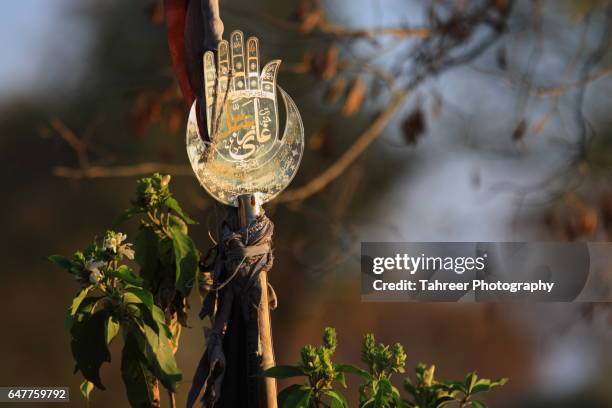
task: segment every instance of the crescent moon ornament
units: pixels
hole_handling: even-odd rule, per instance
[[[259,40],[254,37],[248,38],[245,46],[243,32],[233,31],[229,41],[221,40],[218,45],[217,62],[211,50],[204,53],[204,86],[207,128],[210,138],[201,136],[197,120],[197,101],[192,105],[187,126],[187,153],[193,169],[200,183],[211,196],[220,202],[237,207],[239,196],[255,195],[261,204],[271,200],[287,187],[297,172],[304,150],[304,129],[298,109],[289,95],[275,83],[281,60],[274,60],[265,65],[260,73],[259,64]],[[277,95],[279,92],[285,105],[286,121],[283,135],[279,138],[279,122]]]

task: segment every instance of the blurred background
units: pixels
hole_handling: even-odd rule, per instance
[[[359,257],[360,241],[456,241],[609,240],[612,235],[612,60],[611,55],[612,3],[606,0],[489,0],[434,0],[267,1],[223,0],[221,14],[227,34],[237,28],[261,38],[263,59],[283,58],[279,82],[298,103],[307,133],[303,164],[289,191],[265,208],[275,223],[275,265],[270,277],[281,302],[273,315],[275,348],[279,364],[294,363],[304,343],[319,343],[324,326],[335,326],[339,333],[338,361],[357,362],[363,333],[374,332],[380,341],[405,344],[409,368],[419,362],[434,363],[441,378],[460,376],[474,369],[484,377],[510,377],[510,383],[486,398],[494,407],[612,407],[612,354],[610,348],[612,316],[606,304],[369,304],[360,302]],[[2,241],[0,368],[0,385],[71,386],[73,406],[86,406],[78,394],[81,377],[74,375],[68,335],[63,326],[65,311],[78,284],[44,259],[51,253],[70,254],[103,233],[133,197],[136,179],[155,170],[173,174],[173,191],[191,216],[201,221],[192,231],[202,252],[209,248],[208,228],[214,226],[214,204],[191,174],[185,151],[184,131],[187,113],[171,67],[165,35],[163,4],[157,0],[25,0],[1,2],[0,9],[1,60],[0,65],[0,166],[6,184],[0,223],[5,229]],[[178,356],[185,383],[179,388],[179,405],[183,404],[193,372],[204,348],[203,323],[198,320],[199,298],[193,296],[190,320]],[[92,407],[127,406],[117,356],[101,373],[108,391],[94,391]],[[115,341],[114,356],[121,350]]]

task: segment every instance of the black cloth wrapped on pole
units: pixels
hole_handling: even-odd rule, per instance
[[[187,407],[192,407],[200,397],[203,407],[259,407],[261,398],[260,375],[263,363],[261,308],[275,307],[275,296],[266,279],[260,279],[271,269],[273,262],[272,245],[273,223],[263,214],[247,227],[241,227],[236,209],[229,207],[227,216],[220,227],[218,244],[209,251],[208,264],[203,265],[203,275],[213,279],[210,289],[206,295],[200,317],[210,317],[213,326],[208,334],[206,348],[196,371],[188,398]]]

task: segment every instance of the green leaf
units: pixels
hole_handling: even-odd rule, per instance
[[[123,295],[124,302],[129,303],[141,303],[145,305],[149,310],[154,305],[154,301],[153,296],[148,290],[138,287],[132,286],[126,286],[125,291]]]
[[[510,380],[507,378],[500,378],[502,379],[492,380],[490,382],[490,386],[491,388],[504,385]]]
[[[474,385],[469,393],[473,394],[477,393],[486,392],[490,390],[491,388],[491,381],[488,379],[479,379]]]
[[[155,395],[152,386],[155,380],[153,375],[148,368],[144,357],[140,351],[139,344],[134,335],[128,334],[125,339],[122,355],[121,368],[121,374],[126,390],[129,402],[132,407],[150,407],[155,406]]]
[[[467,374],[464,382],[464,386],[467,391],[467,394],[470,394],[478,379],[478,378],[475,372],[472,372]]]
[[[146,339],[145,356],[149,362],[155,375],[166,388],[171,391],[176,391],[176,383],[182,379],[182,374],[177,365],[170,343],[170,339],[166,336],[164,331],[160,331],[159,334],[155,332],[147,326],[145,326],[145,337]]]
[[[289,386],[288,386],[278,393],[277,399],[277,403],[278,407],[283,407],[288,396],[295,391],[303,387],[303,385],[299,384],[293,384]]]
[[[326,393],[324,394],[330,397],[331,403],[331,408],[348,408],[348,404],[344,396],[338,392],[333,390],[328,390],[324,392]]]
[[[176,289],[186,297],[188,296],[191,289],[193,287],[198,270],[198,253],[195,245],[191,238],[185,234],[176,226],[170,228],[173,238],[172,242],[174,251],[176,267]]]
[[[159,266],[159,259],[160,255],[158,249],[159,238],[155,232],[151,228],[141,227],[138,232],[134,240],[135,260],[140,267],[140,276],[143,277],[146,282],[156,282],[158,278]]]
[[[87,402],[88,407],[89,405],[90,395],[94,388],[94,384],[86,380],[85,380],[81,383],[80,387],[80,391],[84,398]]]
[[[508,379],[504,378],[497,380],[493,380],[481,378],[475,383],[470,392],[470,394],[474,394],[479,393],[486,392],[490,391],[493,387],[502,386],[507,383]]]
[[[125,265],[120,265],[116,270],[112,270],[108,272],[108,274],[130,284],[138,286],[142,286],[144,282],[142,278],[136,275],[129,267]]]
[[[389,404],[392,399],[393,395],[393,387],[390,381],[386,379],[382,379],[377,382],[375,387],[376,391],[374,398],[374,402],[372,406],[375,408],[386,408]]]
[[[172,227],[178,227],[184,234],[188,234],[188,227],[186,223],[179,217],[175,215],[171,214],[170,214],[168,218],[169,226]]]
[[[373,398],[370,398],[362,404],[361,403],[360,408],[370,408],[374,407],[374,404],[375,402]]]
[[[311,399],[313,395],[312,389],[306,386],[299,386],[291,389],[283,399],[282,405],[279,406],[282,408],[309,408],[310,406]],[[280,394],[279,397],[280,400]]]
[[[97,303],[102,298],[98,296],[86,297],[77,301],[77,298],[81,293],[80,291],[78,296],[73,299],[73,305],[77,303],[74,308],[74,313],[72,305],[69,309],[65,321],[65,328],[72,333],[78,331],[78,326],[88,319],[93,312]]]
[[[89,317],[79,328],[78,333],[73,331],[73,335],[71,343],[72,353],[76,362],[76,370],[81,371],[84,377],[91,382],[97,387],[104,390],[105,388],[102,384],[99,371],[101,366],[104,362],[110,362],[111,358],[106,341],[106,322],[108,315],[108,310],[100,310]]]
[[[110,344],[115,337],[118,333],[120,328],[120,324],[119,323],[115,318],[114,316],[109,316],[106,322],[106,328],[105,332],[106,336],[106,344]]]
[[[474,408],[487,408],[486,404],[483,403],[483,402],[475,400],[474,400],[472,401],[471,402],[471,406]]]
[[[196,224],[198,223],[189,217],[188,217],[182,209],[176,199],[172,197],[168,197],[165,202],[165,205],[173,211],[183,219],[186,223],[191,225]]]
[[[347,388],[346,379],[345,374],[342,372],[337,372],[335,380],[337,381],[345,388]]]
[[[300,376],[304,376],[305,374],[302,369],[297,366],[282,365],[278,365],[267,369],[260,374],[265,377],[269,377],[279,379],[283,379]]]
[[[164,237],[165,238],[159,240],[158,245],[158,253],[159,261],[160,265],[167,269],[162,268],[160,273],[163,280],[168,276],[175,275],[176,268],[175,261],[174,248],[174,244],[173,239],[168,238]]]
[[[79,308],[81,304],[91,290],[91,285],[80,290],[77,294],[73,299],[70,307],[68,310],[68,312],[70,316],[74,316]]]
[[[133,331],[134,338],[138,341],[139,348],[146,361],[149,368],[154,376],[159,379],[163,386],[171,391],[175,391],[177,383],[181,380],[182,376],[181,372],[178,367],[170,344],[170,340],[165,331],[161,329],[158,333],[152,328],[147,325],[142,327],[142,331]]]
[[[154,303],[153,295],[147,290],[142,288],[131,286],[127,286],[123,295],[123,302],[136,304],[144,306],[141,309],[143,321],[157,333],[162,329],[165,333],[166,337],[172,338],[171,330],[169,328],[166,323],[164,312],[156,305]]]
[[[466,387],[465,388],[465,383],[460,381],[447,381],[449,382],[445,382],[446,386],[452,391],[459,391],[465,393],[463,394],[468,394],[468,391]]]
[[[59,255],[52,255],[48,257],[48,260],[52,262],[58,266],[69,271],[72,267],[73,265],[71,261],[67,258]]]
[[[150,309],[146,309],[143,313],[143,321],[158,334],[162,330],[168,339],[172,339],[173,337],[172,333],[168,325],[166,324],[164,312],[157,306],[153,305]]]
[[[346,373],[357,375],[363,378],[368,380],[372,380],[373,376],[368,372],[358,367],[348,364],[336,364],[335,367],[336,371]]]
[[[392,394],[394,399],[399,399],[400,397],[400,393],[398,389],[394,386],[392,384]]]

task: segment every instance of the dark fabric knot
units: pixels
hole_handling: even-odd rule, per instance
[[[245,318],[247,320],[249,315],[248,308],[257,303],[261,294],[261,288],[254,288],[259,273],[270,270],[273,264],[272,237],[274,226],[267,216],[262,215],[247,227],[241,228],[232,228],[231,221],[224,223],[221,229],[221,240],[212,250],[215,254],[214,259],[204,268],[212,271],[212,288],[206,295],[200,317],[214,316],[220,296],[224,290],[231,290],[236,294],[244,298],[242,306]]]

